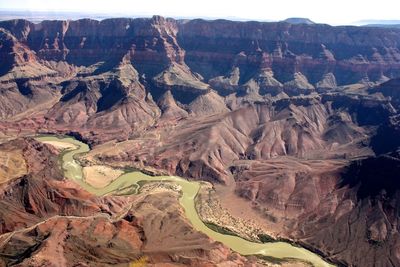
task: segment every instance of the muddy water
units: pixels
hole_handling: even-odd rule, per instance
[[[288,258],[301,260],[309,262],[318,267],[329,267],[334,266],[324,261],[320,256],[305,249],[297,247],[285,242],[275,242],[262,244],[249,241],[236,236],[222,234],[214,231],[209,228],[202,222],[197,213],[195,206],[195,198],[200,187],[199,182],[190,182],[184,179],[173,176],[149,176],[139,172],[130,172],[122,175],[104,188],[95,188],[84,182],[82,174],[82,166],[73,158],[76,154],[88,152],[90,150],[88,145],[69,137],[59,139],[54,136],[47,136],[43,137],[38,137],[37,140],[42,141],[56,141],[65,142],[77,145],[79,149],[69,150],[63,153],[61,159],[65,177],[72,179],[88,191],[99,196],[115,193],[136,193],[139,186],[138,181],[171,181],[181,186],[183,193],[179,203],[184,207],[185,213],[195,229],[204,233],[214,240],[221,242],[235,251],[243,255],[254,255],[258,254],[272,257],[280,259]]]

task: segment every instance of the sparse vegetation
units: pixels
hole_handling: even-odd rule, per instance
[[[129,267],[143,267],[147,266],[148,261],[148,257],[147,256],[143,256],[133,262],[130,263]]]
[[[263,243],[276,242],[276,240],[272,237],[266,234],[258,234],[258,236],[259,240]]]
[[[228,228],[217,225],[211,222],[204,222],[205,225],[212,230],[219,233],[227,235],[238,236],[238,234],[229,229]]]

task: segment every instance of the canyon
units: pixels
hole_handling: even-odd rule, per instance
[[[224,20],[178,20],[155,16],[151,18],[61,21],[44,21],[37,23],[21,20],[0,21],[0,190],[1,198],[0,259],[0,266],[74,266],[80,262],[93,266],[124,265],[144,257],[151,264],[214,266],[220,264],[252,266],[260,264],[290,265],[296,263],[263,261],[255,256],[244,257],[192,228],[182,212],[176,192],[164,190],[144,194],[96,197],[63,176],[56,159],[60,152],[50,144],[43,145],[30,137],[40,134],[70,135],[89,144],[92,149],[78,160],[84,167],[103,166],[119,170],[134,169],[157,175],[177,175],[186,179],[206,181],[212,184],[211,194],[219,201],[222,208],[234,217],[251,220],[272,238],[291,241],[317,253],[337,266],[400,266],[399,194],[398,175],[399,171],[400,121],[400,29],[343,26],[337,27],[320,24],[293,24],[286,22],[240,22]],[[175,250],[169,250],[168,239],[159,240],[165,234],[174,235]],[[63,259],[53,265],[47,255]],[[164,232],[152,220],[168,226]],[[104,185],[109,180],[96,182]],[[84,231],[91,228],[90,236]]]

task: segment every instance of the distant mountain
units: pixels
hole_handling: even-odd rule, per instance
[[[292,24],[306,24],[310,25],[312,24],[316,24],[316,23],[307,18],[297,18],[293,17],[295,18],[288,18],[282,21],[285,22]]]
[[[361,26],[368,27],[374,27],[393,28],[400,28],[400,20],[360,20],[362,21],[358,21],[354,24]]]
[[[387,25],[400,24],[400,20],[361,20],[356,22],[355,23],[355,24],[360,25],[368,25],[372,24]]]
[[[363,25],[361,26],[368,27],[374,27],[389,28],[400,28],[400,24],[365,24],[367,25]]]
[[[107,14],[101,13],[79,12],[52,11],[31,11],[17,10],[13,11],[9,10],[0,10],[0,21],[10,20],[17,19],[27,19],[34,23],[38,23],[45,20],[76,20],[84,18],[88,18],[97,20],[101,20],[114,17],[123,17],[123,14],[115,14],[111,13]],[[140,17],[139,15],[134,17]]]

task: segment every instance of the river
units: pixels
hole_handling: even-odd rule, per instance
[[[201,220],[195,208],[195,199],[200,187],[200,183],[195,181],[188,181],[182,178],[174,176],[150,176],[140,172],[129,172],[122,175],[108,185],[102,188],[97,188],[93,187],[84,181],[83,177],[82,166],[73,158],[76,154],[89,152],[90,149],[88,145],[70,137],[59,138],[55,136],[42,136],[35,138],[39,141],[52,141],[65,142],[71,144],[76,145],[77,149],[68,150],[61,154],[61,162],[65,177],[73,180],[89,192],[98,196],[102,196],[106,194],[111,194],[122,189],[131,189],[127,192],[136,193],[139,186],[138,181],[170,181],[179,185],[182,189],[182,195],[180,199],[180,203],[185,210],[185,214],[195,229],[204,233],[214,240],[222,243],[233,250],[243,255],[260,255],[282,259],[295,259],[305,261],[310,263],[317,267],[332,267],[335,266],[325,261],[318,255],[310,251],[300,247],[294,246],[289,243],[283,242],[257,243],[246,240],[237,236],[221,234],[208,228]]]

